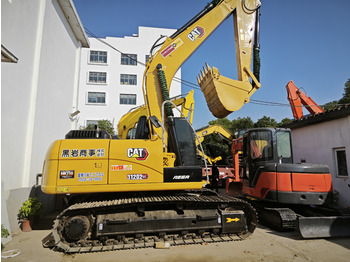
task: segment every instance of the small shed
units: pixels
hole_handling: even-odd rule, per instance
[[[337,204],[342,207],[350,207],[350,181],[349,177],[350,173],[350,104],[344,106],[340,106],[332,110],[329,110],[319,114],[306,116],[301,119],[293,121],[285,126],[292,130],[293,157],[295,162],[304,162],[318,164],[324,164],[328,165],[332,176],[333,185],[333,189],[337,193]]]

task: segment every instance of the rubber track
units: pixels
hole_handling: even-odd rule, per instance
[[[258,201],[248,201],[255,209],[258,213],[259,218],[259,222],[260,222],[271,228],[275,229],[279,231],[284,231],[294,229],[296,229],[297,221],[297,214],[292,209],[285,207],[278,207],[266,206],[265,207],[266,203]]]
[[[250,204],[243,200],[228,196],[210,195],[195,195],[204,191],[199,191],[184,195],[166,195],[124,198],[110,200],[75,204],[69,207],[56,217],[52,231],[52,236],[54,244],[54,248],[69,253],[105,251],[139,248],[154,247],[157,242],[168,242],[171,246],[176,245],[181,245],[231,241],[241,240],[254,231],[257,224],[257,219],[255,210]],[[97,213],[108,211],[109,209],[114,210],[129,206],[136,206],[140,204],[155,205],[160,204],[165,206],[176,203],[185,203],[188,205],[221,205],[228,205],[239,210],[243,210],[246,215],[248,230],[238,235],[234,234],[230,234],[220,235],[207,233],[200,235],[193,233],[182,236],[177,234],[167,235],[160,237],[157,234],[140,238],[133,237],[129,238],[127,237],[123,240],[109,239],[103,242],[96,240],[85,241],[82,245],[66,242],[61,237],[60,230],[62,230],[61,224],[65,217],[70,215],[79,214],[86,212],[99,214]]]
[[[280,221],[280,224],[271,224],[270,222],[275,220],[269,219],[266,221],[261,221],[267,223],[265,224],[270,224],[271,226],[279,231],[289,230],[292,229],[296,229],[296,227],[297,217],[294,211],[288,208],[265,208],[260,212],[268,212],[267,216],[278,217],[279,217]]]

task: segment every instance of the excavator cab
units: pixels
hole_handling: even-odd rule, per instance
[[[265,168],[276,163],[292,163],[291,140],[290,132],[288,130],[282,129],[275,131],[275,129],[256,129],[254,130],[248,130],[243,137],[243,162],[244,160],[243,169],[243,174],[244,178],[248,179],[250,187],[255,187],[260,175]]]
[[[329,169],[326,165],[311,164],[307,163],[293,164],[291,141],[291,134],[289,129],[279,128],[261,128],[248,130],[243,137],[243,154],[241,167],[241,175],[245,185],[243,189],[247,195],[261,199],[282,203],[295,204],[321,205],[332,200],[332,190],[331,177]]]

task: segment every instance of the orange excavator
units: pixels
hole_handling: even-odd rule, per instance
[[[249,199],[258,213],[259,221],[271,227],[281,231],[293,229],[297,229],[303,238],[314,238],[327,237],[350,236],[350,210],[340,210],[332,207],[333,201],[332,179],[328,166],[324,165],[304,163],[298,164],[293,164],[290,130],[285,128],[257,128],[246,131],[242,137],[233,140],[232,146],[234,173],[226,181],[226,194],[233,196],[242,195]],[[241,153],[241,159],[238,158]]]
[[[319,114],[320,113],[324,112],[324,110],[311,98],[307,96],[297,87],[296,86],[293,81],[289,81],[286,87],[288,95],[288,99],[293,113],[294,119],[298,120],[302,118],[303,118],[303,112],[302,105],[309,111],[311,115]]]

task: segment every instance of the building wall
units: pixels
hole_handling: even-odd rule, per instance
[[[1,116],[2,156],[1,177],[6,195],[11,231],[17,226],[16,216],[20,203],[27,199],[31,188],[35,183],[36,174],[42,172],[42,165],[48,147],[54,140],[64,138],[65,134],[71,129],[71,123],[68,114],[74,110],[73,106],[74,88],[78,79],[79,72],[78,67],[80,55],[81,44],[76,38],[57,1],[35,0],[30,1],[22,0],[12,1],[2,0],[1,16],[2,30],[2,44],[12,52],[18,59],[18,63],[2,63],[1,68],[2,72],[1,83],[2,88],[1,105],[2,109]]]
[[[338,204],[343,207],[350,207],[350,182],[349,177],[339,177],[337,174],[334,150],[336,148],[345,148],[346,152],[348,173],[350,176],[350,116],[305,127],[292,130],[292,137],[294,162],[298,163],[302,160],[304,160],[308,163],[321,164],[325,164],[329,166],[332,175],[333,189],[339,193],[338,198],[339,196]]]
[[[131,65],[121,65],[121,54],[106,45],[95,39],[89,37],[90,45],[90,49],[84,49],[82,52],[80,81],[79,92],[79,108],[80,112],[78,126],[86,126],[86,120],[99,120],[106,119],[110,120],[113,124],[115,131],[117,131],[117,124],[121,117],[134,107],[144,104],[144,100],[142,90],[142,83],[145,66],[139,63],[135,66]],[[119,38],[115,37],[108,37],[102,40],[126,54],[137,54],[137,60],[145,64],[146,55],[148,55],[153,44],[162,35],[166,35],[170,36],[176,30],[170,29],[143,27],[139,27],[139,31],[137,36]],[[87,101],[88,92],[106,92],[106,101],[104,105],[88,104]],[[107,51],[107,64],[90,63],[89,58],[90,50],[95,51]],[[94,84],[88,83],[89,77],[89,72],[107,72],[107,77],[106,84]],[[137,75],[137,85],[120,85],[120,74],[128,74]],[[136,94],[136,105],[128,105],[120,104],[120,94]],[[171,97],[181,94],[181,83],[173,81],[171,85],[170,94]],[[181,70],[180,68],[174,77],[181,78]]]

